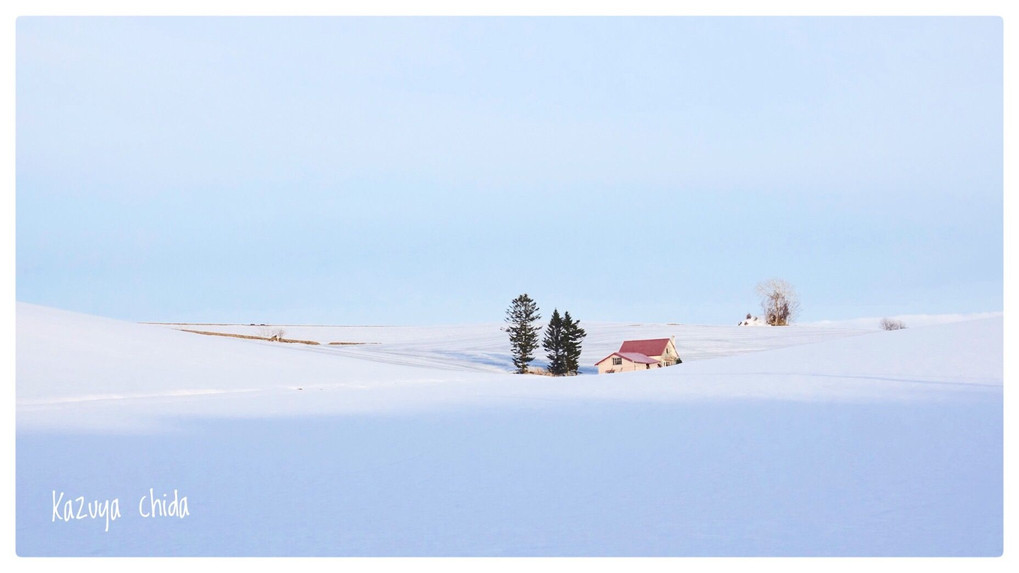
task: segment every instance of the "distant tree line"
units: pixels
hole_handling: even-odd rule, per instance
[[[546,352],[548,361],[547,372],[553,376],[575,375],[579,373],[579,359],[582,349],[582,342],[587,332],[579,326],[579,320],[572,319],[568,311],[561,315],[556,308],[545,330],[541,345]],[[517,373],[529,373],[529,363],[534,360],[533,352],[538,348],[538,334],[542,331],[537,323],[541,318],[537,304],[525,293],[514,299],[507,311],[506,322],[510,324],[506,329],[509,335],[513,363]]]

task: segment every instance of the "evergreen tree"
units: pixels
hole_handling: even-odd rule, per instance
[[[557,309],[555,309],[546,329],[543,341],[543,347],[547,352],[548,363],[547,370],[550,374],[557,376],[565,375],[568,369],[566,355],[566,334],[564,321]]]
[[[534,358],[532,354],[538,347],[538,334],[541,328],[534,324],[540,317],[536,303],[525,293],[514,299],[507,311],[506,322],[510,323],[507,329],[510,341],[512,358],[517,373],[527,373],[529,364]]]
[[[586,331],[579,326],[579,320],[573,320],[567,310],[564,315],[563,321],[564,325],[564,338],[563,342],[566,367],[566,374],[575,375],[579,373],[579,360],[582,349],[581,343],[586,336]]]

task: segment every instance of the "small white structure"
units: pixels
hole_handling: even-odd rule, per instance
[[[769,326],[766,322],[757,316],[753,316],[748,313],[745,320],[738,323],[738,326]]]
[[[599,374],[643,370],[674,365],[682,362],[675,347],[674,337],[669,338],[624,341],[619,350],[613,353],[596,363]]]

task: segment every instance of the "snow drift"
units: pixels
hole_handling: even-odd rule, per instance
[[[702,555],[906,555],[911,556],[1000,555],[1002,547],[1002,318],[867,334],[830,328],[677,327],[683,365],[648,372],[563,378],[518,376],[498,372],[510,359],[497,326],[376,329],[377,346],[307,346],[201,336],[163,326],[131,324],[18,303],[17,312],[17,550],[20,555]],[[55,498],[119,502],[121,517],[111,522],[91,518],[64,520]],[[586,324],[593,346],[618,344],[620,333],[642,331],[636,326]],[[189,515],[152,515],[152,508],[186,496]],[[367,334],[332,330],[322,338],[351,335],[365,343]],[[704,351],[699,360],[689,360],[683,345]]]

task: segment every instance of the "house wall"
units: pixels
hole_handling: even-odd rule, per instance
[[[665,352],[661,355],[652,357],[666,364],[674,364],[678,356],[678,353],[672,340],[670,340],[666,346]]]
[[[598,365],[598,374],[604,374],[611,370],[615,373],[622,372],[629,372],[649,369],[648,365],[635,363],[623,357],[621,365],[613,365],[611,359],[606,360]],[[661,365],[650,365],[650,368],[657,368]]]
[[[598,364],[599,374],[604,374],[610,372],[616,372],[633,371],[633,363],[625,359],[622,359],[622,364],[618,365],[613,365],[613,360],[611,357]]]

